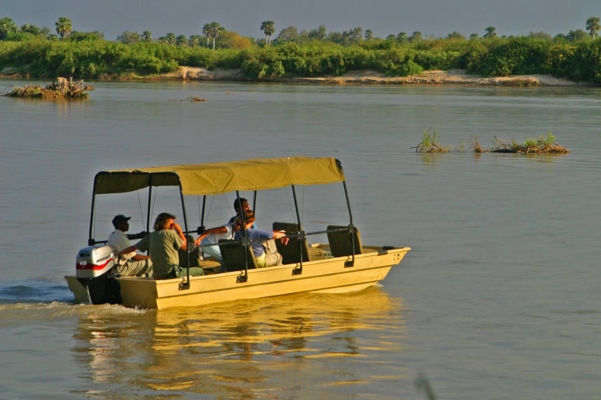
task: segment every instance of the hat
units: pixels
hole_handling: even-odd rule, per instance
[[[126,222],[130,220],[131,218],[132,217],[127,217],[123,215],[118,215],[114,217],[112,221],[113,225],[123,222]]]

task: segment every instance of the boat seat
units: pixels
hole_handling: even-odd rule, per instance
[[[354,254],[362,254],[362,248],[359,231],[356,227],[353,227],[353,234],[350,233],[347,226],[339,226],[329,225],[327,228],[327,235],[331,253],[333,257],[349,256],[353,254],[353,236],[354,234]]]
[[[201,266],[202,255],[201,251],[199,247],[195,247],[188,251],[180,249],[178,249],[179,261],[179,265],[185,267],[187,266],[192,267],[196,267]],[[193,243],[194,239],[190,236],[188,238],[188,243]]]
[[[297,237],[290,237],[287,245],[285,245],[279,240],[275,240],[277,251],[282,255],[283,264],[290,264],[299,263],[301,260],[301,247],[302,249],[302,261],[306,262],[310,261],[309,250],[305,237],[301,240]],[[295,223],[273,222],[273,231],[285,231],[287,235],[297,235],[301,230],[300,225]]]
[[[245,269],[246,262],[248,261],[248,269],[258,268],[252,249],[252,247],[244,247],[240,241],[233,240],[222,239],[218,242],[223,262],[224,268],[228,271],[240,271]]]

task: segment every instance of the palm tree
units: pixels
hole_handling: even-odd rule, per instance
[[[408,41],[408,38],[406,32],[399,32],[396,36],[396,41],[400,43],[404,43]]]
[[[71,33],[72,29],[72,24],[71,20],[65,17],[59,17],[58,21],[55,24],[57,33],[60,38],[64,38],[66,37]]]
[[[422,33],[419,31],[414,31],[409,39],[410,43],[419,42],[422,40]]]
[[[592,39],[595,39],[596,36],[598,31],[601,30],[600,19],[601,18],[595,17],[591,17],[587,19],[586,24],[586,28],[589,32]]]
[[[207,37],[207,42],[206,46],[209,47],[210,41],[210,37],[209,32],[210,24],[208,23],[203,26],[202,34]]]
[[[209,43],[209,38],[213,38],[213,50],[215,50],[215,42],[220,33],[221,32],[225,30],[225,28],[221,27],[219,23],[215,22],[210,22],[212,23],[205,24],[203,28],[203,32],[207,37],[207,47]]]
[[[365,31],[365,40],[367,40],[368,41],[373,39],[374,38],[373,31],[369,29],[368,29],[366,30]]]
[[[5,39],[8,35],[9,33],[18,31],[18,28],[14,21],[10,18],[6,17],[1,19],[0,20],[0,40],[1,40]]]
[[[493,38],[497,36],[496,33],[496,29],[497,28],[490,26],[485,29],[486,33],[484,36],[486,38]]]
[[[165,43],[172,44],[172,45],[176,43],[176,37],[174,33],[167,33],[163,40]]]
[[[176,45],[179,46],[187,46],[188,44],[188,39],[185,35],[181,34],[182,35],[178,35],[176,39]]]
[[[150,31],[146,30],[144,31],[143,31],[141,39],[142,42],[152,42],[152,35]]]
[[[271,43],[271,36],[275,31],[274,21],[269,20],[267,21],[263,21],[260,29],[263,31],[266,36],[266,43],[268,47]]]

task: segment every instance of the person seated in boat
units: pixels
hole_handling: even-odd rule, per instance
[[[158,215],[154,224],[154,231],[149,234],[136,244],[121,251],[120,255],[137,250],[148,251],[153,264],[154,279],[171,279],[186,275],[186,268],[179,265],[179,255],[178,250],[187,250],[187,239],[180,225],[175,222],[176,216],[169,213],[162,212]],[[204,275],[204,270],[200,267],[189,267],[189,272],[190,276],[199,276]]]
[[[235,224],[237,219],[241,216],[241,212],[246,212],[250,210],[250,206],[248,200],[245,198],[237,198],[234,202],[233,206],[236,213],[236,215],[232,216],[228,222],[230,224]],[[254,229],[257,228],[256,224],[254,222],[252,226],[250,229]]]
[[[149,256],[139,254],[134,251],[120,255],[117,262],[116,273],[122,276],[152,276],[152,262]],[[146,236],[148,232],[143,231],[136,234],[128,234],[130,218],[120,214],[113,218],[112,223],[115,229],[109,236],[107,244],[111,247],[116,254],[125,249],[131,246],[130,239],[140,239]]]
[[[267,241],[273,239],[280,239],[286,246],[289,240],[284,231],[267,231],[260,229],[251,229],[256,219],[253,211],[247,209],[244,223],[241,218],[237,218],[237,228],[234,234],[234,239],[242,239],[243,235],[251,239],[251,244],[258,268],[278,265],[282,265],[282,256],[276,251],[272,251],[268,252],[263,244]]]
[[[222,258],[218,242],[222,239],[232,240],[233,238],[235,227],[235,223],[229,223],[222,226],[208,229],[203,232],[198,239],[195,240],[194,245],[197,246],[203,246],[202,251],[204,254],[214,258],[222,264]]]

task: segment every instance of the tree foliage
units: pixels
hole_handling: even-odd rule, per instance
[[[50,34],[49,30],[25,24],[19,28],[10,18],[0,18],[0,71],[8,66],[22,70],[34,78],[57,76],[93,79],[105,76],[132,75],[152,75],[174,71],[180,66],[233,69],[240,69],[250,80],[270,80],[282,77],[304,77],[339,76],[351,70],[373,70],[392,76],[408,76],[430,70],[467,69],[470,73],[488,76],[501,76],[527,74],[549,74],[578,81],[601,83],[601,39],[596,37],[596,21],[593,16],[587,20],[587,31],[576,30],[553,37],[543,32],[508,38],[497,36],[494,27],[488,27],[483,38],[473,33],[468,40],[458,32],[452,32],[443,38],[425,37],[417,30],[410,37],[404,32],[388,35],[385,39],[374,37],[371,31],[357,27],[341,32],[328,32],[323,25],[308,31],[291,26],[283,29],[274,41],[270,37],[275,31],[272,21],[263,21],[262,30],[268,37],[265,42],[270,45],[262,47],[252,39],[226,30],[217,22],[205,24],[201,35],[184,36],[171,33],[154,40],[150,31],[138,32],[124,31],[115,42],[105,40],[101,32],[71,32],[71,21],[62,16],[56,24],[58,36]]]
[[[263,21],[260,28],[266,36],[266,45],[270,47],[271,41],[271,37],[275,31],[275,25],[274,21],[270,20],[266,20],[268,21]]]
[[[58,35],[61,39],[67,37],[71,33],[72,29],[72,24],[71,20],[65,17],[59,17],[58,21],[55,23],[56,31]]]
[[[601,29],[600,18],[598,17],[591,17],[587,19],[586,24],[586,28],[589,32],[591,39],[595,39],[597,35],[597,32]]]

